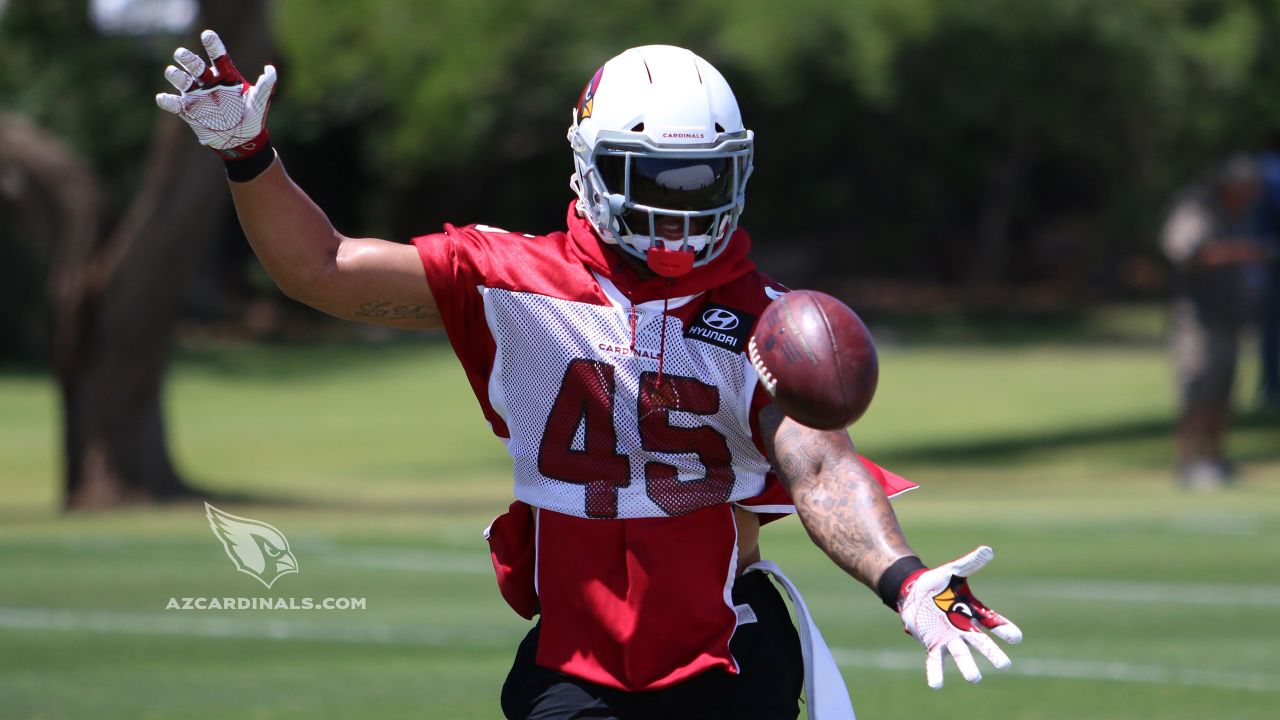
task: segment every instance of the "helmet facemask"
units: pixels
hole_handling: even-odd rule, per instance
[[[658,274],[677,275],[712,261],[722,252],[736,227],[745,203],[745,188],[752,169],[752,134],[748,131],[723,135],[704,147],[657,148],[639,133],[602,133],[590,155],[575,153],[576,175],[573,182],[588,210],[585,214],[604,241],[618,245],[623,252],[649,264]]]

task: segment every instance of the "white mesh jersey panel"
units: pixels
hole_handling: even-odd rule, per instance
[[[505,419],[511,435],[507,446],[514,462],[515,497],[534,506],[578,517],[653,517],[682,514],[709,505],[748,498],[761,492],[769,465],[751,440],[747,408],[755,377],[744,354],[683,337],[682,321],[655,311],[637,315],[635,353],[631,352],[631,319],[629,309],[566,301],[532,293],[482,287],[487,320],[497,349],[489,385],[491,403]],[[666,334],[661,382],[657,381],[659,347],[664,326]]]

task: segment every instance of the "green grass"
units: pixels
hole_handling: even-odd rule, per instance
[[[223,508],[269,522],[288,534],[302,572],[281,578],[270,592],[232,569],[195,503],[101,514],[57,514],[56,394],[48,379],[27,375],[0,376],[0,718],[498,718],[497,692],[526,624],[506,609],[494,588],[480,531],[510,501],[508,466],[501,445],[490,436],[457,365],[438,343],[322,348],[221,347],[186,350],[176,364],[167,402],[177,460],[199,486],[257,499]],[[1271,718],[1280,699],[1279,634],[1273,619],[1280,600],[1280,430],[1272,418],[1246,416],[1231,438],[1246,473],[1239,488],[1213,495],[1185,494],[1172,484],[1169,381],[1161,349],[1149,343],[1029,343],[981,346],[922,345],[884,349],[880,395],[854,434],[862,452],[926,485],[896,502],[910,539],[926,560],[940,561],[987,542],[997,549],[997,560],[974,582],[984,598],[1022,624],[1028,640],[1010,651],[1015,668],[971,688],[951,669],[943,692],[928,691],[917,647],[871,593],[841,575],[808,541],[795,518],[765,528],[763,550],[796,580],[841,660],[861,718],[912,718],[956,714],[1008,718]],[[365,611],[164,611],[170,596],[368,597]]]

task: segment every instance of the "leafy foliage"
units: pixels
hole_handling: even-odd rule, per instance
[[[1271,90],[1280,67],[1280,53],[1269,40],[1280,28],[1278,0],[980,0],[958,3],[941,0],[708,0],[699,3],[623,0],[589,7],[552,0],[439,0],[278,0],[272,13],[283,81],[272,114],[273,134],[293,172],[346,230],[400,238],[435,229],[443,221],[481,221],[535,230],[552,230],[562,222],[571,165],[563,137],[571,105],[596,66],[625,47],[648,43],[684,44],[704,55],[730,77],[759,143],[747,219],[762,255],[786,253],[802,281],[806,271],[976,282],[1059,281],[1073,287],[1114,279],[1118,261],[1150,252],[1155,228],[1169,194],[1227,151],[1258,148],[1280,126],[1280,96]],[[155,117],[149,96],[164,87],[159,74],[178,37],[105,38],[87,21],[86,0],[11,3],[0,18],[0,106],[34,116],[92,159],[120,204],[139,173],[137,158]]]
[[[331,124],[359,124],[366,166],[376,168],[381,191],[407,195],[401,202],[374,201],[402,234],[431,227],[435,219],[480,217],[541,227],[558,221],[569,164],[561,137],[573,99],[596,65],[626,46],[655,42],[690,45],[723,69],[737,88],[749,123],[759,134],[759,159],[748,224],[769,237],[808,238],[855,267],[945,279],[1018,280],[1068,275],[1080,280],[1096,277],[1123,255],[1145,252],[1166,196],[1223,151],[1255,146],[1280,111],[1261,89],[1274,74],[1276,59],[1262,41],[1276,21],[1276,2],[1173,0],[1027,2],[1023,0],[901,0],[677,3],[624,0],[588,11],[555,1],[415,4],[381,0],[280,3],[275,21],[282,48],[295,69],[288,75],[290,118],[307,137],[320,137]],[[423,191],[440,198],[440,209],[424,210]],[[445,176],[470,192],[441,189]]]

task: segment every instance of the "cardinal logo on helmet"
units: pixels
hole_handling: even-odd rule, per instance
[[[591,81],[584,89],[578,105],[578,117],[579,121],[591,117],[593,111],[594,97],[600,83],[604,68],[602,65],[595,73]]]

